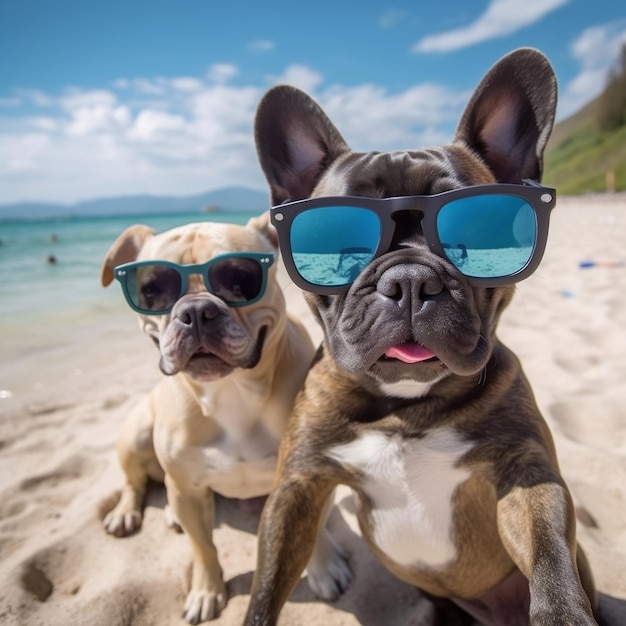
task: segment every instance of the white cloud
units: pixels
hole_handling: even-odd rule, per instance
[[[406,12],[398,10],[391,8],[379,17],[378,22],[380,28],[387,29],[392,27],[401,22],[406,16]]]
[[[158,78],[153,80],[142,78],[137,78],[132,81],[133,88],[142,94],[156,95],[160,95],[164,93],[165,88],[162,81]]]
[[[473,22],[467,26],[438,34],[427,36],[415,44],[412,51],[420,53],[448,52],[464,48],[481,42],[511,34],[538,21],[546,15],[570,2],[570,0],[491,0],[484,13]]]
[[[15,92],[18,97],[22,98],[30,103],[40,107],[47,107],[53,105],[53,99],[40,90],[28,89],[16,89]]]
[[[558,117],[562,118],[575,113],[578,109],[601,93],[605,86],[610,69],[618,60],[621,47],[626,43],[626,22],[622,21],[589,27],[573,42],[570,48],[572,57],[578,62],[580,68],[578,74],[562,88],[559,101]]]
[[[175,78],[169,81],[169,83],[173,89],[182,92],[196,92],[202,89],[205,84],[201,81],[192,77],[181,77],[179,78]]]
[[[4,163],[7,172],[12,175],[18,174],[35,172],[37,169],[37,160],[46,150],[50,144],[50,138],[47,134],[34,132],[21,135],[9,135],[0,145],[0,163]]]
[[[268,52],[274,49],[275,45],[273,41],[269,40],[257,40],[249,43],[249,49],[254,52]]]
[[[256,158],[253,142],[252,124],[255,109],[264,89],[257,87],[239,87],[187,77],[167,79],[158,78],[127,80],[123,92],[69,89],[57,97],[45,96],[49,108],[45,117],[23,116],[0,121],[0,197],[2,203],[33,199],[68,202],[106,195],[140,193],[191,194],[226,185],[243,184],[263,189],[265,185]],[[212,67],[214,77],[226,77],[236,74],[235,66]]]
[[[131,115],[129,108],[119,104],[115,94],[105,90],[97,90],[85,91],[73,88],[68,90],[56,103],[60,110],[65,113],[66,117],[61,119],[60,124],[68,135],[82,136],[112,131],[120,127],[129,126]],[[58,127],[57,121],[48,116],[46,123],[50,127],[54,122]],[[41,121],[39,125],[41,129]]]
[[[119,78],[121,79],[117,79],[112,82],[112,86],[117,89],[123,90],[128,89],[131,85],[131,81],[127,80],[129,79]]]
[[[356,150],[387,149],[408,149],[450,141],[451,135],[435,129],[439,126],[452,124],[458,119],[469,94],[455,92],[440,85],[420,84],[396,94],[389,94],[383,88],[372,85],[364,85],[352,88],[334,87],[320,94],[319,102],[345,138]]]
[[[212,64],[207,73],[208,79],[216,83],[225,83],[238,74],[238,69],[235,65],[224,63]]]
[[[280,75],[270,77],[270,81],[274,84],[286,84],[294,86],[306,92],[312,92],[323,82],[323,76],[317,72],[306,66],[295,64],[287,67],[285,71]]]
[[[168,133],[176,132],[180,133],[185,131],[186,121],[181,115],[173,115],[165,112],[147,109],[140,112],[137,116],[130,131],[129,136],[144,142],[151,142]]]
[[[91,90],[69,89],[54,97],[37,91],[36,98],[46,104],[45,115],[33,116],[31,112],[16,116],[15,109],[0,119],[0,198],[2,203],[29,200],[72,202],[82,199],[111,195],[144,193],[186,195],[228,185],[244,185],[264,190],[266,186],[257,159],[253,139],[253,121],[256,107],[266,87],[277,82],[294,84],[311,94],[323,107],[349,143],[357,150],[409,148],[439,143],[450,140],[450,134],[440,129],[454,125],[468,96],[434,84],[419,84],[400,92],[391,93],[379,86],[368,84],[353,86],[325,85],[323,76],[308,66],[290,65],[278,76],[268,77],[266,86],[236,85],[227,81],[238,72],[236,66],[219,64],[212,66],[204,77],[121,79],[116,82],[118,90],[97,89]]]
[[[262,94],[262,90],[254,87],[232,87],[224,85],[216,85],[203,91],[192,98],[189,102],[189,107],[198,130],[202,132],[205,139],[214,138],[212,139],[222,138],[227,141],[229,136],[250,130],[251,131],[255,108]]]
[[[59,130],[59,123],[55,119],[50,117],[38,116],[39,117],[30,118],[28,121],[30,125],[34,128],[41,131],[48,132],[53,132]]]
[[[83,107],[73,111],[71,119],[65,126],[65,131],[70,135],[90,135],[97,134],[109,131],[121,126],[127,126],[130,120],[130,114],[128,108],[123,106],[117,107],[109,107],[100,105],[91,107]]]
[[[60,106],[67,111],[72,111],[94,107],[103,107],[107,108],[115,105],[117,101],[116,95],[109,91],[103,90],[98,90],[84,91],[76,88],[72,88],[67,90],[65,94],[59,101]]]
[[[5,98],[0,98],[0,107],[15,107],[20,105],[21,101],[19,97],[7,97]]]

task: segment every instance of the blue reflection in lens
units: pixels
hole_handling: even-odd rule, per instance
[[[522,270],[530,260],[535,246],[537,230],[535,212],[526,200],[513,195],[487,195],[464,198],[452,201],[445,205],[438,214],[437,225],[440,240],[447,257],[464,275],[481,278],[490,278],[510,276]]]
[[[310,283],[321,286],[337,286],[349,284],[354,281],[363,268],[371,261],[378,246],[381,228],[378,216],[368,209],[346,206],[334,206],[310,209],[295,217],[291,227],[291,246],[294,263],[299,274]]]

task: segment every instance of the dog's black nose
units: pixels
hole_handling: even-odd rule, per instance
[[[426,300],[441,293],[445,289],[442,280],[434,270],[427,266],[413,264],[401,265],[390,266],[380,277],[377,284],[377,291],[384,296],[399,302],[409,299],[411,307],[415,309],[421,308],[422,303]]]
[[[180,303],[180,306],[175,308],[172,313],[173,318],[186,325],[200,327],[207,321],[215,320],[220,314],[220,307],[214,300],[203,298]]]

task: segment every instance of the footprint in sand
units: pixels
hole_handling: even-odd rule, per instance
[[[0,539],[16,539],[27,535],[32,527],[38,527],[43,521],[58,518],[62,515],[64,510],[79,494],[74,483],[84,478],[87,473],[91,474],[101,469],[102,463],[87,463],[85,459],[73,455],[48,471],[26,477],[0,494]]]
[[[67,482],[79,479],[84,475],[85,461],[82,457],[72,456],[64,461],[54,469],[44,473],[30,477],[22,481],[20,485],[21,490],[29,492],[44,488],[46,492]]]
[[[102,404],[102,410],[110,410],[118,408],[122,405],[128,400],[129,396],[127,393],[122,393],[106,398]]]
[[[626,422],[624,418],[624,407],[623,400],[626,395],[626,389],[623,385],[609,390],[600,389],[596,392],[585,395],[575,396],[568,400],[552,404],[549,409],[555,423],[561,432],[572,441],[601,450],[626,456]],[[598,394],[602,394],[602,402],[597,399]],[[611,433],[610,437],[606,436],[607,431]]]
[[[31,562],[25,564],[20,577],[21,584],[25,591],[29,592],[40,602],[45,602],[52,594],[54,590],[53,584],[43,570],[39,568],[35,562]]]
[[[616,537],[623,536],[626,531],[626,526],[623,515],[617,513],[624,510],[624,504],[622,492],[607,480],[606,484],[600,485],[596,483],[592,484],[578,482],[575,487],[575,498],[577,502],[576,511],[578,521],[592,532],[599,528],[606,537]]]
[[[561,339],[560,344],[565,347],[555,353],[554,361],[564,370],[574,375],[585,375],[605,364],[607,349],[607,339],[604,328],[572,328],[568,334]]]
[[[49,415],[49,414],[67,411],[75,406],[74,404],[59,404],[55,403],[51,404],[45,403],[33,403],[25,406],[25,409],[28,414],[34,417]]]
[[[3,520],[9,519],[8,518],[21,515],[27,508],[28,505],[26,501],[13,501],[9,500],[2,503],[0,507],[0,518]]]
[[[589,354],[582,350],[576,354],[570,353],[563,356],[555,356],[554,360],[557,365],[569,373],[577,375],[585,374],[602,363],[602,359],[598,356],[593,354]]]
[[[20,587],[40,603],[45,603],[53,594],[74,595],[80,590],[81,586],[74,567],[68,565],[78,563],[83,556],[82,547],[61,542],[38,551],[16,566],[11,577],[15,580]]]

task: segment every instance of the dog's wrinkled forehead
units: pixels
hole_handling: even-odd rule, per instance
[[[432,195],[464,187],[494,182],[494,177],[485,165],[467,150],[459,146],[443,146],[419,150],[384,152],[350,153],[337,159],[322,176],[314,190],[312,197],[333,196],[350,196],[376,198],[421,195]],[[420,212],[399,212],[395,215],[396,229],[392,248],[418,241],[422,234]]]
[[[196,223],[182,226],[155,236],[147,241],[138,256],[138,260],[157,259],[166,260],[181,264],[193,264],[202,263],[220,254],[243,251],[271,252],[272,248],[266,240],[254,231],[238,225],[213,223]]]
[[[468,151],[458,146],[444,146],[418,150],[360,153],[350,153],[336,160],[323,175],[313,191],[313,197],[342,195],[376,198],[417,195],[431,195],[463,187],[494,182],[493,174]]]

